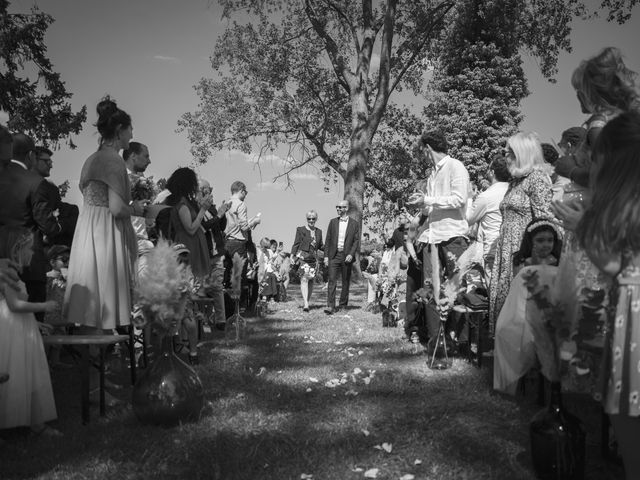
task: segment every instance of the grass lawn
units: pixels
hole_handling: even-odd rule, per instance
[[[95,479],[364,479],[534,479],[528,449],[528,422],[538,408],[534,403],[534,390],[515,400],[491,393],[491,366],[479,369],[458,358],[450,370],[433,372],[426,367],[426,356],[406,341],[400,328],[381,328],[381,319],[362,310],[365,294],[361,287],[353,288],[352,308],[328,318],[323,312],[324,295],[316,293],[315,308],[305,315],[297,298],[298,286],[290,286],[290,302],[280,304],[263,319],[249,319],[250,335],[241,345],[227,344],[215,330],[200,349],[201,364],[197,369],[204,384],[208,408],[199,422],[170,429],[140,426],[128,404],[108,409],[108,418],[100,419],[94,406],[90,425],[81,426],[77,375],[74,369],[53,371],[53,379],[59,418],[53,425],[65,434],[61,439],[35,437],[21,430],[1,433],[6,443],[0,449],[0,478]],[[588,420],[588,478],[601,480],[622,478],[621,468],[601,460],[598,442],[599,429],[595,407],[582,406],[580,414]],[[127,386],[113,394],[128,401],[131,387]],[[121,371],[121,384],[127,385],[127,371]]]

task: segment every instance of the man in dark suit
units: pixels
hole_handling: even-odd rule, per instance
[[[41,207],[48,208],[50,205],[57,213],[56,218],[61,230],[59,234],[53,237],[48,237],[44,238],[45,246],[62,245],[71,246],[79,212],[77,205],[70,204],[62,201],[59,188],[55,184],[48,180],[53,164],[52,155],[52,151],[45,147],[41,146],[37,146],[35,150],[36,157],[30,170],[38,174],[46,180],[42,187],[43,193],[47,200],[47,203],[41,203]]]
[[[359,224],[348,216],[349,204],[347,200],[343,200],[336,206],[339,216],[331,220],[328,227],[325,242],[325,263],[328,267],[329,276],[327,306],[325,313],[332,314],[337,311],[335,303],[336,284],[338,273],[341,273],[342,283],[339,305],[339,309],[348,306],[348,299],[352,265],[360,244],[360,231]]]
[[[21,226],[32,230],[34,234],[33,257],[30,265],[22,271],[21,277],[26,286],[30,302],[46,302],[46,274],[49,265],[44,250],[43,236],[54,237],[62,231],[54,213],[55,206],[51,205],[47,193],[46,179],[31,170],[36,159],[35,144],[31,138],[23,134],[13,134],[13,158],[2,173],[0,177],[0,225]],[[35,314],[39,320],[44,319],[44,313]]]

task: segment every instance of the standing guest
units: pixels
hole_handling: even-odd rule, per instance
[[[242,181],[234,181],[231,186],[231,191],[230,206],[226,214],[227,218],[227,224],[225,230],[226,265],[225,270],[225,284],[229,283],[231,275],[232,259],[235,253],[239,254],[241,258],[247,258],[247,253],[248,237],[251,229],[260,224],[260,214],[250,220],[248,219],[247,208],[245,203],[245,199],[248,193],[246,186]]]
[[[348,216],[349,202],[345,200],[341,200],[336,207],[339,216],[331,220],[328,226],[325,245],[326,253],[324,261],[328,268],[329,278],[328,285],[327,308],[324,312],[329,315],[336,312],[335,300],[337,277],[340,272],[342,281],[339,308],[346,308],[348,304],[352,264],[359,249],[360,243],[360,228],[357,222]]]
[[[21,273],[21,279],[25,282],[30,302],[44,302],[46,298],[46,273],[48,269],[48,263],[44,249],[44,237],[55,237],[61,232],[61,228],[54,213],[55,208],[48,193],[48,182],[39,174],[31,170],[36,160],[35,145],[32,139],[24,134],[19,133],[13,135],[13,158],[0,177],[0,225],[17,226],[26,227],[34,233],[34,251],[31,262]],[[36,317],[39,321],[43,321],[45,315],[41,312],[37,312]]]
[[[495,258],[496,245],[502,222],[502,215],[500,211],[500,205],[509,186],[510,175],[505,157],[497,156],[491,162],[487,176],[491,184],[485,191],[478,194],[474,202],[468,221],[470,227],[478,223],[477,240],[482,244],[483,252],[483,266],[485,273],[491,271]]]
[[[577,237],[594,263],[607,275],[613,277],[616,303],[615,314],[609,316],[606,332],[604,359],[600,386],[605,412],[609,414],[624,463],[626,478],[630,480],[640,478],[640,458],[637,447],[640,440],[640,346],[640,188],[640,113],[633,111],[622,114],[612,120],[603,128],[596,144],[593,158],[596,163],[593,187],[593,197],[577,228]]]
[[[118,151],[127,148],[132,137],[131,117],[117,106],[116,102],[107,96],[97,106],[98,120],[96,125],[101,137],[98,150],[87,159],[81,171],[80,186],[84,199],[84,205],[78,219],[71,250],[63,315],[69,322],[79,324],[90,330],[111,330],[118,326],[129,325],[132,305],[132,289],[135,279],[135,265],[137,257],[137,242],[130,218],[132,214],[140,214],[135,204],[131,205],[130,186],[125,164]]]
[[[586,147],[586,138],[587,130],[583,127],[571,127],[563,132],[557,146],[560,151],[560,156],[554,164],[554,172],[552,176],[552,180],[554,184],[554,192],[553,201],[560,200],[566,196],[580,196],[588,185],[581,185],[560,174],[562,170],[561,164],[566,161],[567,157],[570,159],[580,151]],[[563,187],[560,190],[559,186]]]
[[[533,220],[541,218],[553,218],[550,209],[552,194],[549,168],[544,161],[540,144],[536,134],[532,133],[520,132],[509,138],[507,142],[507,154],[508,168],[512,178],[500,207],[502,222],[496,248],[495,259],[491,275],[490,294],[490,331],[493,335],[495,323],[508,293],[513,276],[513,255],[519,249],[526,226]]]
[[[4,285],[0,290],[0,368],[0,372],[9,373],[10,381],[0,385],[0,429],[22,426],[28,426],[36,432],[54,436],[61,436],[59,432],[44,424],[57,418],[56,410],[47,361],[41,335],[33,312],[50,312],[57,308],[56,302],[28,302],[24,285],[20,281],[20,291],[16,291]],[[0,230],[0,257],[8,258],[17,265],[19,270],[30,263],[33,252],[34,233],[25,227],[3,226]]]
[[[77,222],[79,211],[77,205],[70,204],[62,201],[59,188],[54,184],[48,180],[53,164],[52,158],[53,152],[44,146],[37,146],[35,150],[36,154],[36,159],[32,166],[31,170],[40,175],[43,179],[47,180],[43,185],[44,194],[48,199],[48,203],[54,209],[53,213],[60,228],[60,233],[52,237],[47,236],[43,242],[48,245],[65,245],[70,247]]]
[[[154,194],[153,188],[144,188],[148,182],[144,177],[144,173],[151,162],[147,146],[138,142],[132,141],[122,154],[127,170],[131,187],[131,196],[133,200],[140,203],[142,215],[132,215],[131,220],[138,242],[138,247],[139,253],[147,251],[154,246],[149,243],[149,238],[147,232],[146,220],[144,216],[147,206],[151,201]]]
[[[440,286],[443,279],[451,276],[456,268],[452,259],[457,259],[468,247],[467,233],[469,229],[466,216],[468,196],[471,190],[468,172],[461,162],[447,154],[448,144],[443,132],[439,130],[433,130],[423,134],[418,143],[419,161],[424,162],[432,170],[426,181],[426,191],[412,194],[407,201],[408,205],[422,209],[422,215],[427,217],[424,230],[418,238],[419,246],[422,246],[422,277],[424,282],[430,280],[435,294],[436,304],[439,299]],[[433,309],[427,309],[427,327],[430,337],[434,337],[438,330],[440,322],[439,314]],[[406,294],[409,296],[409,287]]]
[[[226,214],[231,204],[223,200],[218,208],[215,204],[212,204],[205,214],[202,224],[204,230],[208,248],[210,255],[211,271],[206,292],[208,296],[212,297],[216,324],[220,325],[224,324],[226,320],[224,302],[224,291],[223,287],[224,273],[224,257],[225,253],[224,232],[227,222]],[[212,197],[212,189],[210,183],[203,179],[199,179],[199,195],[198,202],[201,202],[203,198]]]
[[[407,238],[407,234],[411,221],[407,212],[405,209],[402,209],[399,214],[397,218],[397,228],[393,231],[391,239],[393,242],[394,250],[400,248],[404,247]]]
[[[319,216],[315,210],[309,210],[306,215],[307,225],[301,227],[297,227],[294,241],[291,250],[291,257],[295,259],[299,266],[298,270],[300,273],[300,285],[303,303],[303,311],[308,312],[310,307],[309,303],[313,292],[314,282],[318,267],[319,254],[324,250],[322,232],[316,225]]]
[[[608,47],[596,56],[581,63],[572,75],[572,83],[577,92],[582,112],[590,115],[586,123],[586,133],[584,141],[568,160],[575,161],[576,165],[570,174],[573,183],[567,185],[563,199],[552,202],[552,210],[563,223],[566,230],[565,240],[556,283],[556,297],[563,299],[565,320],[570,324],[572,334],[577,334],[585,323],[584,314],[585,309],[602,311],[609,306],[606,292],[610,290],[610,279],[589,258],[588,253],[580,246],[574,231],[585,207],[591,202],[592,191],[589,180],[594,180],[599,167],[610,168],[606,162],[597,163],[592,151],[604,126],[611,120],[625,111],[638,108],[638,95],[635,83],[636,73],[626,68],[619,49]],[[598,354],[582,336],[576,335],[575,358],[580,359],[581,363],[569,362],[569,367],[562,370],[563,389],[579,393],[593,394],[598,387],[598,370],[595,366],[602,362]],[[602,317],[596,328],[600,333],[604,327],[604,318]],[[585,363],[593,365],[586,374],[581,366]]]
[[[171,193],[164,203],[174,209],[170,212],[174,217],[172,224],[175,229],[172,238],[174,242],[184,244],[190,252],[190,264],[193,275],[196,279],[201,280],[209,274],[211,268],[209,251],[202,223],[206,213],[213,203],[211,195],[201,198],[200,204],[196,199],[198,192],[198,180],[195,171],[186,167],[182,167],[173,172],[167,182],[167,188]]]

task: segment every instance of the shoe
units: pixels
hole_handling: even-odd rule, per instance
[[[331,307],[324,310],[324,313],[328,315],[333,315],[336,311],[337,310],[333,307]]]
[[[63,433],[56,429],[47,425],[35,425],[31,427],[31,431],[33,435],[51,438],[56,438],[63,437]]]
[[[309,307],[303,307],[303,312],[309,312]]]
[[[189,353],[188,357],[188,361],[190,365],[194,366],[199,365],[199,360],[198,355],[190,355]]]

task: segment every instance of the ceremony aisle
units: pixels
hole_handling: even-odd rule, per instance
[[[381,328],[381,318],[354,307],[330,317],[323,313],[324,292],[317,292],[311,312],[304,314],[296,295],[299,286],[290,286],[290,302],[278,304],[262,319],[249,319],[250,334],[241,344],[226,343],[220,331],[207,334],[200,349],[201,363],[197,368],[205,387],[207,409],[200,421],[170,429],[140,426],[128,404],[109,408],[107,419],[100,419],[94,406],[90,425],[80,426],[78,388],[68,370],[54,370],[53,379],[60,420],[55,424],[65,435],[60,440],[15,433],[4,437],[6,442],[0,449],[0,478],[93,479],[105,478],[212,479],[434,479],[534,479],[528,449],[528,423],[538,409],[531,392],[516,401],[491,393],[489,365],[481,370],[457,358],[449,371],[429,371],[424,354],[406,341],[401,328]],[[604,463],[599,454],[598,425],[588,440],[588,479],[621,479],[619,467]],[[362,307],[366,294],[356,285],[353,306]],[[129,399],[130,386],[114,392],[115,397]],[[122,385],[126,385],[127,373],[122,371]]]

